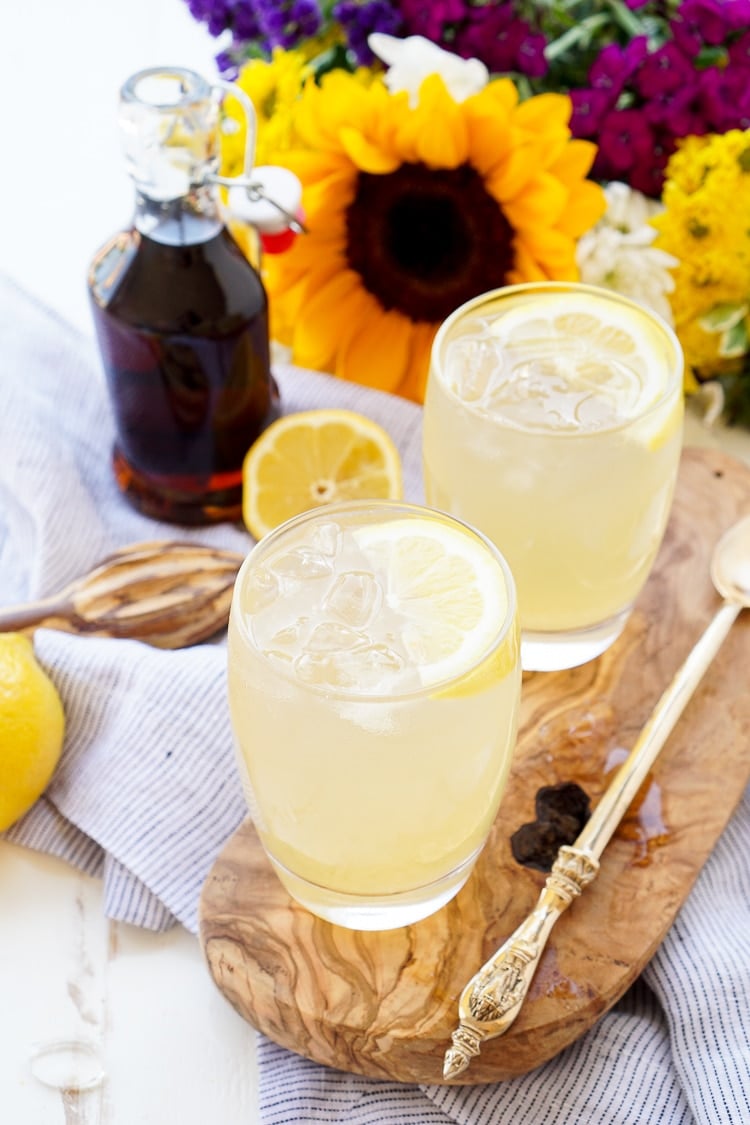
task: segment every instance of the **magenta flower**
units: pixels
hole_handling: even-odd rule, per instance
[[[615,110],[608,114],[603,123],[599,140],[598,167],[607,169],[602,178],[622,178],[623,174],[636,165],[649,160],[654,150],[654,135],[644,115],[639,111],[631,109]]]
[[[467,13],[464,0],[400,0],[399,6],[407,35],[421,35],[437,43],[442,41],[446,24],[458,22],[464,19]]]
[[[630,186],[652,198],[658,198],[661,192],[668,159],[675,146],[673,140],[665,146],[656,138],[654,148],[648,158],[642,159],[631,168],[628,178]]]
[[[491,72],[498,73],[517,71],[533,77],[541,77],[548,71],[544,53],[546,42],[543,36],[535,34],[524,21],[516,17],[512,2],[493,5],[486,5],[469,8],[465,13],[467,17],[462,26],[457,29],[455,39],[455,51],[463,57],[476,57],[482,60]]]
[[[656,129],[660,129],[672,137],[682,137],[691,134],[701,135],[707,131],[705,115],[701,111],[697,95],[698,91],[697,83],[670,91],[648,101],[642,108],[645,119]]]
[[[744,68],[750,71],[750,30],[748,30],[737,39],[729,46],[728,53],[729,64],[731,67]],[[750,80],[750,73],[746,77]],[[750,26],[750,18],[747,25]]]
[[[604,92],[591,88],[570,90],[570,96],[572,104],[571,129],[574,136],[578,138],[588,138],[597,136],[607,113],[611,107],[609,97]]]
[[[731,5],[722,0],[683,0],[671,24],[671,30],[675,43],[688,55],[694,57],[699,54],[704,45],[718,45],[723,43],[732,26],[728,17],[728,10]]]
[[[623,48],[616,44],[610,44],[604,47],[591,67],[588,76],[589,82],[592,88],[606,95],[610,104],[614,104],[629,80],[643,62],[647,52],[647,38],[642,36],[633,40]]]
[[[668,43],[646,57],[636,76],[636,86],[641,95],[647,100],[695,84],[696,72],[689,58],[674,44]]]
[[[709,68],[700,75],[699,84],[699,100],[712,131],[725,132],[731,129],[750,129],[750,84],[748,71],[740,68]]]

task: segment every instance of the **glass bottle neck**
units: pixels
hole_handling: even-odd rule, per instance
[[[215,187],[203,186],[192,188],[188,194],[167,201],[152,198],[137,185],[134,225],[140,233],[159,243],[171,246],[187,246],[205,242],[216,236],[224,225],[220,213]]]

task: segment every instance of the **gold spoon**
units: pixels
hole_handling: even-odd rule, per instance
[[[464,988],[459,999],[459,1025],[444,1058],[443,1077],[448,1080],[463,1072],[480,1051],[483,1041],[502,1035],[511,1026],[521,1008],[549,936],[557,919],[598,873],[601,854],[646,777],[678,719],[742,609],[750,606],[750,516],[746,516],[722,535],[713,552],[710,575],[714,585],[725,600],[660,699],[637,740],[573,845],[561,848],[534,909],[498,951],[479,970]]]
[[[19,631],[42,625],[70,633],[138,639],[159,648],[174,649],[196,644],[213,636],[226,626],[234,581],[244,555],[190,543],[170,541],[152,541],[128,546],[117,551],[86,575],[78,579],[53,596],[29,604],[0,610],[0,632]]]

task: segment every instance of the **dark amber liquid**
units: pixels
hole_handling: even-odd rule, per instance
[[[207,228],[195,219],[183,244],[170,244],[133,231],[119,235],[99,251],[90,270],[89,284],[95,325],[116,422],[113,464],[119,486],[131,502],[147,515],[173,522],[197,525],[240,518],[241,512],[241,472],[244,455],[257,436],[280,412],[278,393],[270,372],[266,294],[259,278],[225,228],[210,227],[211,238],[199,240]]]

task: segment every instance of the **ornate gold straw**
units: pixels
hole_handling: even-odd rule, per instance
[[[452,1034],[452,1043],[444,1057],[443,1078],[450,1079],[463,1072],[480,1052],[482,1042],[507,1032],[522,1006],[552,928],[561,914],[595,877],[599,869],[598,860],[662,748],[684,708],[743,606],[725,601],[661,697],[633,747],[573,845],[562,847],[532,912],[497,952],[486,962],[464,988],[459,999],[459,1026]]]

